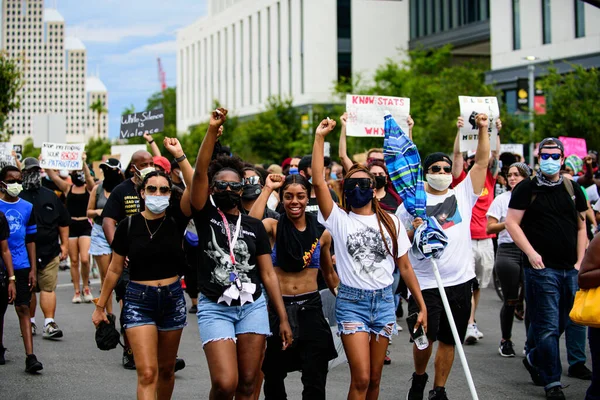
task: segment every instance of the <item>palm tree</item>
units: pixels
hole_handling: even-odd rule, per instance
[[[108,111],[105,107],[103,102],[101,98],[97,98],[96,101],[91,104],[90,109],[91,110],[97,113],[97,119],[98,137],[102,136],[100,134],[101,130],[100,123],[101,117],[103,113],[108,113]]]

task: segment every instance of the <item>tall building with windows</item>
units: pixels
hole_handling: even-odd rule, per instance
[[[271,96],[292,97],[296,106],[336,102],[331,92],[336,81],[360,72],[369,80],[375,69],[389,58],[401,58],[400,49],[407,49],[409,34],[408,0],[208,0],[208,14],[178,32],[177,41],[177,130],[184,131],[190,126],[208,120],[215,99],[239,116],[248,116],[259,112],[265,108],[266,100]]]
[[[85,46],[79,39],[65,36],[65,20],[56,9],[46,8],[43,0],[2,0],[2,48],[9,57],[17,58],[24,71],[25,85],[21,91],[21,108],[10,115],[7,124],[13,132],[12,140],[14,144],[19,144],[32,134],[32,120],[39,114],[65,114],[67,123],[66,130],[66,142],[85,142],[98,133],[96,114],[90,112],[89,107],[95,98],[101,98],[106,106],[108,102],[108,92],[98,77],[87,78],[87,52]],[[108,137],[108,115],[103,115],[101,119],[101,137]]]

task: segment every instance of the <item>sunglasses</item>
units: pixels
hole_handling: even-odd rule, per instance
[[[452,167],[448,166],[440,167],[442,166],[435,165],[433,166],[431,166],[430,169],[433,173],[438,173],[443,169],[445,173],[451,173],[452,169]]]
[[[248,185],[253,185],[260,184],[260,177],[258,176],[252,176],[244,179],[244,183]]]
[[[239,182],[231,182],[218,180],[213,182],[213,187],[220,191],[225,191],[228,187],[233,191],[237,191],[235,192],[242,190],[243,186],[243,183]]]
[[[3,182],[6,184],[13,184],[15,183],[22,184],[23,181],[21,180],[7,180]]]
[[[147,187],[146,185],[145,191],[149,194],[153,194],[157,192],[157,189],[162,195],[170,193],[171,189],[167,186],[163,186],[159,187],[152,185],[148,185]]]
[[[540,154],[540,158],[543,160],[547,160],[550,158],[552,158],[554,160],[559,160],[562,156],[562,155],[557,153],[553,154],[543,153],[545,154]]]
[[[358,186],[359,188],[364,190],[372,187],[372,182],[370,178],[349,178],[344,181],[343,187],[345,191],[347,190],[351,191],[352,190],[356,187]]]

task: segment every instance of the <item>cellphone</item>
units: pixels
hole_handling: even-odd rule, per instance
[[[411,337],[413,340],[418,337],[424,335],[424,331],[422,326],[418,326],[420,327],[415,331],[414,332],[414,327],[417,321],[418,317],[418,313],[413,313],[406,318],[406,320],[408,327],[409,333]]]

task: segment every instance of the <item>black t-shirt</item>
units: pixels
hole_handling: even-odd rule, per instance
[[[380,198],[380,203],[384,203],[387,207],[385,210],[389,212],[394,212],[398,209],[399,204],[396,198],[394,198],[387,190],[385,195],[381,200]]]
[[[131,225],[126,218],[117,227],[112,245],[112,249],[118,254],[129,258],[128,266],[131,280],[136,281],[143,281],[165,279],[177,275],[185,266],[185,257],[182,246],[183,235],[189,219],[175,212],[170,212],[163,218],[152,220],[146,220],[141,213],[131,216]]]
[[[101,217],[114,219],[118,223],[126,217],[140,212],[143,208],[142,201],[136,189],[136,185],[130,178],[115,187],[108,198],[105,206],[103,209]]]
[[[575,202],[570,197],[564,184],[549,187],[539,184],[537,178],[523,180],[514,188],[511,197],[509,208],[520,210],[526,210],[522,219],[521,226],[532,247],[541,255],[545,266],[553,269],[568,270],[573,269],[577,259],[577,237],[579,217],[578,212],[583,212],[587,210],[587,201],[581,188],[576,182],[572,182],[574,190]],[[535,200],[531,203],[533,194],[537,194]],[[526,258],[526,265],[530,266]]]
[[[69,226],[71,219],[64,205],[53,191],[44,187],[33,190],[25,190],[20,193],[19,197],[33,204],[36,220],[37,229],[36,242],[36,256],[43,266],[60,254],[59,233],[59,227],[64,227]]]
[[[317,215],[319,210],[316,197],[310,197],[308,203],[306,207],[305,212],[310,213]],[[329,189],[332,199],[335,203],[339,203],[339,199],[337,195],[333,190]]]
[[[233,271],[226,229],[223,224],[223,220],[216,207],[208,202],[201,211],[193,210],[193,218],[197,229],[199,245],[198,286],[201,293],[216,303],[223,293],[231,285],[230,275]],[[242,283],[256,283],[256,290],[253,295],[254,301],[261,296],[261,280],[256,259],[259,255],[270,254],[271,250],[269,238],[261,221],[246,215],[242,214],[240,231],[234,250],[237,273]],[[235,233],[238,216],[224,214],[228,222],[231,236]],[[232,306],[241,304],[238,299],[231,302]]]

